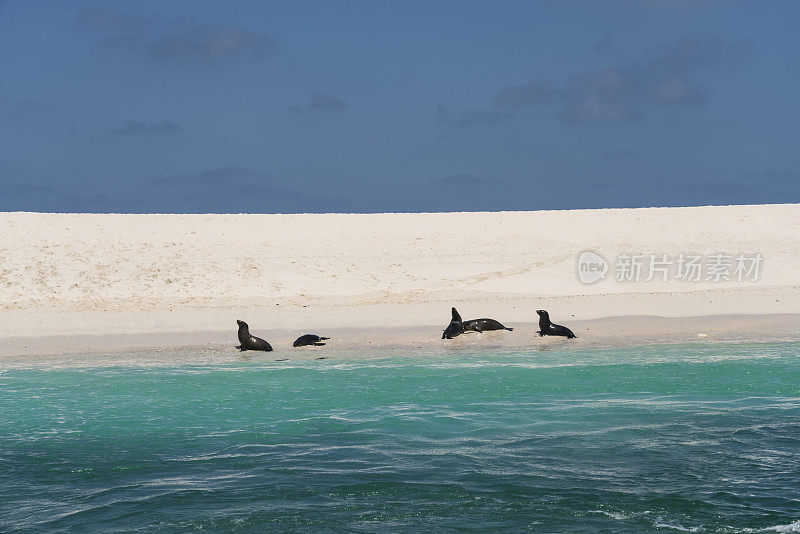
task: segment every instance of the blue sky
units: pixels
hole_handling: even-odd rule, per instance
[[[141,212],[344,212],[518,210],[800,202],[800,106],[796,102],[800,89],[800,3],[795,1],[677,0],[558,0],[531,2],[352,2],[37,2],[0,0],[0,211]]]

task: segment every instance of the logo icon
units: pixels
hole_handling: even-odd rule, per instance
[[[585,284],[592,284],[605,278],[608,272],[609,268],[608,262],[600,255],[592,251],[582,251],[578,257],[577,262],[577,272],[579,280]]]

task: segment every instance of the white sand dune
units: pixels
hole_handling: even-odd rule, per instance
[[[446,325],[451,304],[458,307],[465,318],[492,316],[510,324],[536,321],[534,309],[546,307],[557,322],[627,315],[674,317],[702,315],[800,313],[800,204],[782,205],[480,213],[247,215],[157,215],[0,213],[0,338],[70,335],[233,331],[236,318],[244,318],[256,329],[308,330],[334,328]],[[729,280],[684,281],[675,280],[675,265],[670,266],[667,281],[647,280],[651,253],[676,260],[681,253],[702,255],[705,261],[714,254],[762,256],[757,280],[738,280],[731,265]],[[584,250],[593,250],[608,260],[611,270],[604,280],[588,285],[577,279],[577,257]],[[643,254],[640,281],[616,281],[614,267],[620,254]]]

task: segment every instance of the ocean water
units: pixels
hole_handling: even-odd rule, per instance
[[[502,531],[510,532],[800,532],[800,343],[772,344],[690,344],[578,350],[568,343],[546,351],[487,352],[438,350],[340,354],[319,361],[308,355],[277,363],[273,355],[205,362],[201,355],[171,363],[169,353],[142,355],[143,365],[20,366],[0,370],[0,532],[189,532],[198,530],[248,532]]]

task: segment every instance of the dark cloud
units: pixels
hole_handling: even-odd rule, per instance
[[[311,212],[316,213],[357,211],[350,199],[340,196],[296,189],[275,184],[275,179],[271,174],[263,170],[232,166],[224,166],[197,172],[153,179],[149,183],[151,188],[158,191],[158,197],[162,204],[159,210],[186,213],[296,213]]]
[[[573,124],[588,122],[615,122],[636,121],[641,120],[642,114],[638,111],[628,106],[622,102],[615,102],[598,95],[592,94],[583,97],[577,100],[558,113],[558,117],[567,122]]]
[[[85,9],[79,12],[73,23],[73,28],[99,36],[104,45],[110,45],[140,53],[153,60],[162,63],[212,63],[228,61],[243,57],[261,60],[273,58],[279,54],[279,46],[271,38],[240,28],[204,24],[191,17],[171,19],[119,12],[112,7],[100,9]]]
[[[561,96],[563,102],[559,117],[569,122],[598,121],[613,121],[637,119],[641,117],[640,112],[635,109],[631,97],[640,90],[640,83],[633,71],[627,67],[622,68],[610,67],[593,72],[576,75],[566,80]]]
[[[132,120],[126,120],[120,126],[110,131],[114,135],[122,136],[133,135],[155,135],[176,133],[183,130],[180,126],[170,121],[164,120],[157,122],[148,122]]]
[[[560,96],[561,92],[553,83],[540,81],[525,85],[517,86],[506,86],[499,91],[495,98],[495,105],[504,108],[511,108],[530,107],[555,102]]]
[[[308,107],[314,109],[340,109],[348,107],[348,103],[335,97],[321,93],[316,92],[312,94],[311,101]]]
[[[460,127],[485,126],[497,124],[511,118],[512,114],[506,111],[490,110],[468,110],[455,114],[451,114],[445,104],[441,103],[435,110],[434,115],[437,121],[442,124],[450,125]]]
[[[279,49],[278,45],[268,37],[256,34],[247,30],[234,28],[201,26],[182,32],[161,35],[156,41],[147,47],[147,54],[152,58],[161,61],[216,62],[234,59],[247,54],[254,59],[271,59],[278,55]]]
[[[541,80],[528,84],[504,87],[496,94],[495,103],[497,107],[516,111],[553,105],[557,106],[557,116],[568,123],[613,122],[640,120],[648,108],[659,106],[687,107],[704,105],[707,98],[706,89],[696,80],[698,72],[715,65],[726,55],[735,55],[748,46],[743,42],[727,44],[717,35],[691,35],[681,38],[671,45],[658,47],[640,61],[623,65],[611,66],[570,76],[559,83]],[[607,48],[608,43],[602,42],[601,49]]]
[[[154,179],[146,183],[146,188],[134,187],[128,193],[110,190],[90,190],[77,194],[69,187],[58,188],[20,179],[0,183],[0,211],[21,211],[87,213],[300,213],[355,212],[359,211],[350,199],[334,194],[327,194],[316,189],[302,189],[277,184],[270,173],[257,169],[228,166]],[[11,167],[11,162],[7,165],[0,158],[0,166]]]
[[[294,106],[288,109],[289,111],[300,112],[307,110],[341,110],[349,107],[349,103],[336,97],[326,94],[318,92],[314,92],[311,96],[309,104],[302,106]]]
[[[488,178],[479,177],[469,173],[458,173],[439,178],[433,179],[434,183],[445,185],[451,185],[455,186],[464,185],[482,185],[490,182]]]

